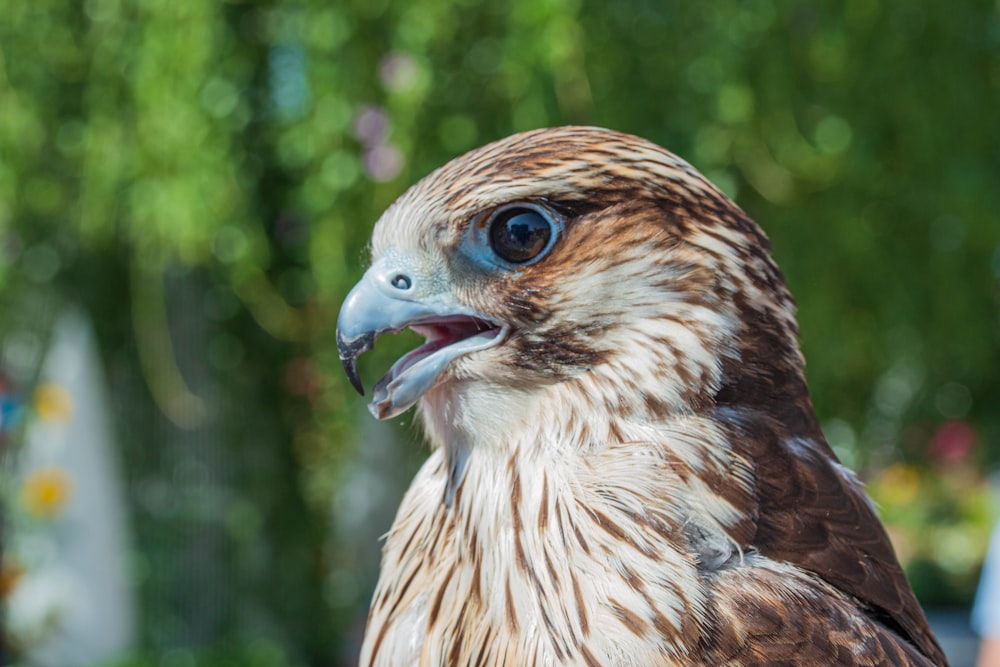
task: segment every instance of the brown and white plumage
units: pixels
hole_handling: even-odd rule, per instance
[[[356,385],[355,359],[381,333],[411,326],[430,343],[402,359],[377,386],[373,412],[384,419],[416,404],[433,451],[408,490],[385,544],[381,576],[371,608],[361,665],[942,665],[946,663],[869,501],[853,474],[839,464],[818,427],[804,380],[792,300],[759,227],[687,163],[643,139],[597,128],[569,127],[518,134],[458,158],[419,182],[388,209],[373,231],[373,266],[345,302],[338,325],[341,356]],[[513,213],[549,222],[552,239],[526,262],[497,259],[492,228]]]

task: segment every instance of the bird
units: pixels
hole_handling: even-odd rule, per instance
[[[364,394],[356,360],[382,336],[410,328],[426,341],[400,358],[374,386],[370,410],[377,419],[392,419],[415,405],[430,451],[406,492],[383,545],[380,574],[369,612],[360,659],[361,666],[424,666],[943,665],[948,664],[858,476],[840,463],[823,435],[808,392],[793,299],[760,226],[690,164],[649,140],[607,129],[569,125],[520,133],[462,154],[416,183],[384,211],[372,230],[371,264],[343,301],[337,323],[337,346],[347,377]]]

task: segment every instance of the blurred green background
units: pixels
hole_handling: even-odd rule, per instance
[[[81,487],[56,459],[39,472],[19,463],[31,425],[66,420],[80,400],[40,371],[62,314],[83,311],[93,328],[108,395],[128,529],[128,576],[137,612],[127,666],[351,664],[377,565],[377,538],[388,526],[395,501],[424,452],[408,415],[387,429],[375,426],[341,374],[334,343],[336,309],[365,264],[364,244],[380,212],[411,183],[459,153],[517,131],[569,123],[601,125],[644,136],[680,154],[724,189],[765,228],[797,301],[809,380],[821,422],[838,454],[868,481],[920,597],[928,605],[969,605],[994,513],[986,477],[1000,454],[1000,1],[866,0],[681,2],[569,0],[375,0],[232,2],[201,0],[0,0],[0,387],[5,509],[0,595],[9,600],[43,558],[18,544],[18,530],[43,539]],[[58,614],[33,638],[6,633],[7,660],[58,632]],[[362,372],[373,378],[408,342],[385,341]]]

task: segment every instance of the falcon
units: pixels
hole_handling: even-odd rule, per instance
[[[792,299],[762,232],[746,214],[686,162],[649,141],[601,128],[565,127],[521,133],[462,155],[417,183],[389,207],[373,229],[371,266],[345,299],[337,322],[340,358],[353,385],[363,394],[356,361],[381,335],[409,328],[427,341],[398,360],[375,385],[370,410],[384,420],[415,406],[432,452],[409,487],[384,545],[381,573],[369,614],[360,665],[375,666],[943,665],[947,663],[856,475],[840,464],[818,426],[805,381]]]

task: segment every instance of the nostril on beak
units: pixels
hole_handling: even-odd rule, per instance
[[[407,276],[403,274],[396,274],[391,280],[390,282],[393,287],[402,291],[409,290],[412,286],[412,280]]]

